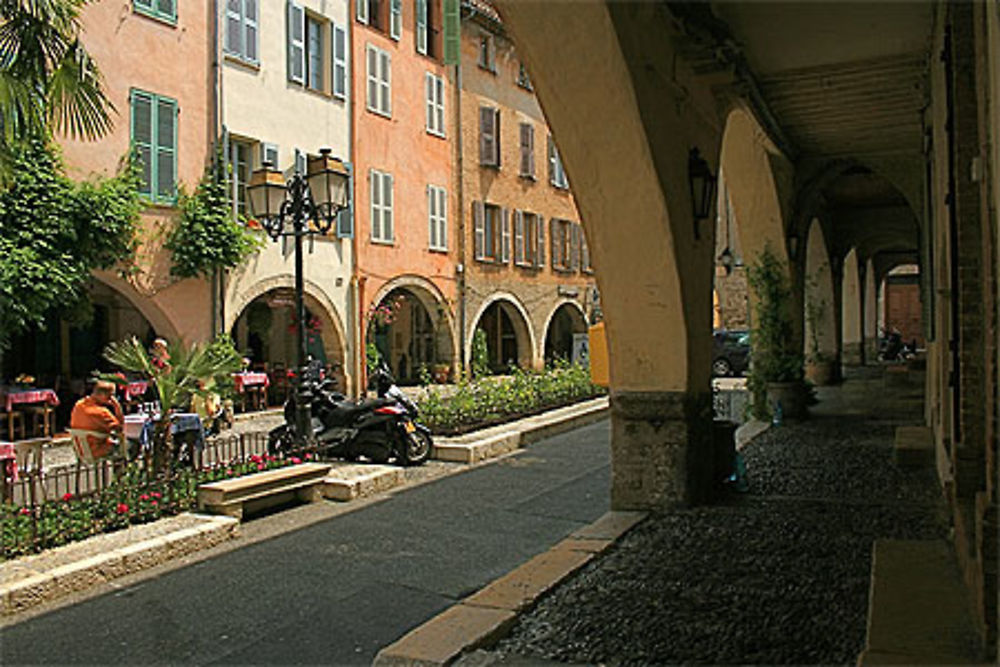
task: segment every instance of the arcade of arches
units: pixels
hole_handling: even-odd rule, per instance
[[[712,224],[694,218],[688,167],[693,147],[724,177],[733,227],[748,266],[766,245],[780,258],[793,290],[793,330],[802,349],[843,364],[871,362],[877,347],[880,297],[895,304],[897,285],[916,285],[927,358],[925,429],[935,444],[940,486],[952,509],[956,553],[971,594],[985,645],[995,649],[997,618],[998,345],[997,341],[1000,180],[1000,9],[996,0],[978,3],[786,3],[553,3],[496,0],[502,20],[516,42],[560,149],[591,248],[606,322],[612,403],[612,506],[616,509],[650,509],[701,502],[710,486],[711,426],[702,415],[708,413],[714,266],[720,266]],[[914,274],[890,273],[903,264],[917,265]],[[911,286],[908,310],[915,310]]]
[[[411,285],[406,287],[393,287],[376,304],[369,313],[366,340],[369,344],[374,344],[381,358],[386,361],[398,381],[403,384],[415,384],[421,380],[421,373],[424,368],[439,381],[446,381],[453,372],[455,363],[454,342],[450,315],[446,305],[428,289]]]

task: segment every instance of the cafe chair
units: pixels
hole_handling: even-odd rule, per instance
[[[8,440],[12,442],[19,438],[15,437],[16,430],[20,432],[20,439],[27,439],[25,424],[24,413],[19,411],[13,411],[11,412],[0,412],[0,428],[6,421],[8,432]]]
[[[23,408],[23,412],[30,417],[31,432],[34,437],[50,437],[55,431],[55,412],[48,404],[38,406],[32,406]]]
[[[71,437],[73,449],[79,463],[93,464],[99,460],[113,456],[116,443],[120,447],[119,456],[124,458],[126,453],[124,438],[120,438],[121,442],[117,443],[113,437],[106,433],[82,429],[71,429],[69,431]]]

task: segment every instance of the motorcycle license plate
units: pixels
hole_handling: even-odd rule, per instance
[[[416,430],[416,428],[412,421],[411,423],[410,421],[404,423],[404,427],[407,433],[414,433]]]

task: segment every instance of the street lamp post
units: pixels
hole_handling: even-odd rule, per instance
[[[348,206],[348,172],[341,160],[330,155],[330,149],[321,149],[319,157],[309,158],[306,176],[296,171],[287,184],[282,174],[271,163],[266,163],[252,174],[248,188],[252,212],[273,240],[289,236],[294,238],[295,266],[295,302],[298,331],[297,361],[298,371],[295,382],[296,401],[295,438],[297,445],[304,446],[309,442],[311,434],[311,393],[309,384],[306,380],[307,350],[306,318],[304,300],[303,239],[307,236],[328,234],[340,212]]]

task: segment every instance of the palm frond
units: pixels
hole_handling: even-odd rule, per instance
[[[61,60],[49,79],[47,96],[50,123],[57,131],[75,138],[93,140],[107,134],[112,126],[112,114],[116,113],[115,107],[105,95],[102,76],[95,62],[76,41]]]

